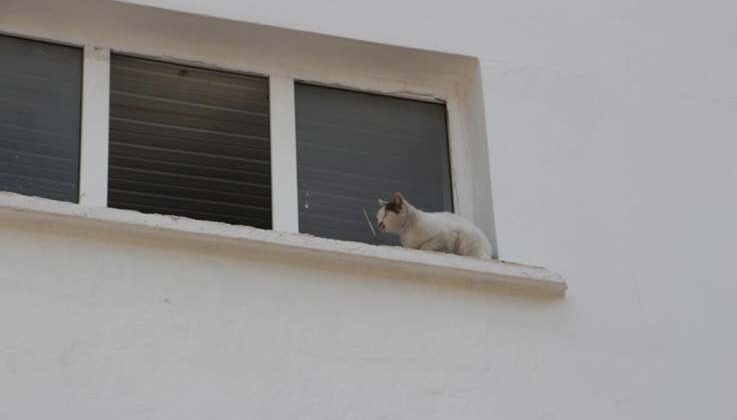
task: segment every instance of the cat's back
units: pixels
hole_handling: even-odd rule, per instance
[[[451,227],[455,229],[467,231],[476,231],[481,232],[473,223],[457,214],[450,212],[439,212],[430,214],[435,215],[436,220],[440,223],[444,223]]]
[[[481,230],[474,224],[470,221],[454,213],[446,212],[434,213],[437,221],[445,225],[447,232],[456,236],[458,241],[457,245],[461,248],[459,253],[463,255],[470,255],[485,258],[490,258],[491,250],[491,246],[489,241]]]

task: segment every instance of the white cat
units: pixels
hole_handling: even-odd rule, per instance
[[[412,206],[400,193],[395,193],[391,202],[379,199],[380,208],[377,214],[378,227],[381,231],[398,234],[403,247],[424,250],[442,252],[485,259],[491,259],[491,245],[481,230],[470,222],[455,214],[446,212],[438,213],[425,212]]]

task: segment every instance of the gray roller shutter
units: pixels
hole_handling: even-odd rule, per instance
[[[303,84],[296,84],[296,103],[300,231],[318,236],[378,244],[398,244],[396,237],[379,234],[374,238],[363,214],[364,208],[375,227],[375,214],[378,209],[377,198],[390,199],[393,192],[400,191],[417,207],[431,211],[453,211],[445,108],[443,104],[424,102]]]
[[[191,67],[113,54],[111,72],[110,161],[109,172],[109,206],[127,209],[267,228],[271,228],[271,199],[268,79],[264,78]]]
[[[78,203],[80,142],[82,59],[81,49],[4,36],[0,36],[0,190]]]

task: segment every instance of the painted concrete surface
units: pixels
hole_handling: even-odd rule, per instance
[[[62,222],[54,217],[42,220],[3,211],[0,220],[0,288],[0,419],[75,418],[154,419],[249,418],[274,419],[297,418],[345,419],[402,418],[487,418],[496,398],[508,399],[534,379],[522,368],[531,354],[542,364],[552,360],[538,352],[543,343],[559,343],[569,327],[562,322],[550,329],[549,318],[567,317],[565,300],[502,292],[475,282],[406,273],[358,264],[342,264],[214,241],[185,239],[117,229],[105,224],[91,228],[88,220]],[[506,391],[490,398],[486,390],[503,385]],[[535,335],[535,344],[524,337]]]
[[[289,258],[318,260],[327,267],[348,263],[363,270],[394,271],[437,279],[468,281],[488,284],[534,295],[562,296],[567,288],[565,281],[557,274],[544,268],[495,260],[488,260],[431,252],[424,252],[392,246],[376,246],[362,243],[321,238],[305,234],[260,229],[247,226],[236,226],[223,223],[195,220],[184,217],[155,214],[145,214],[134,211],[86,206],[6,192],[0,192],[0,214],[7,222],[44,223],[60,226],[74,226],[85,232],[95,233],[100,231],[128,235],[136,233],[157,239],[188,241],[218,245],[248,252],[255,250],[259,252],[275,253],[280,258]]]

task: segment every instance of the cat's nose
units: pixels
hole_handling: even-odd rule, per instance
[[[383,222],[379,222],[378,225],[378,226],[380,230],[384,230],[385,228],[385,226]]]

